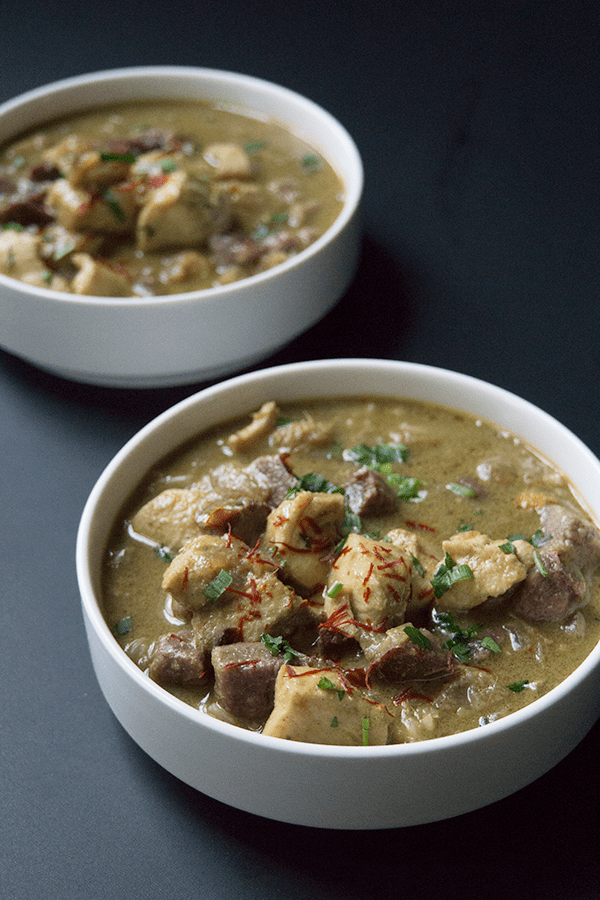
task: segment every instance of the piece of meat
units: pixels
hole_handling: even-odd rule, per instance
[[[251,449],[255,444],[267,436],[276,426],[279,415],[279,411],[277,405],[274,401],[269,401],[264,404],[253,415],[250,423],[228,437],[227,442],[230,447],[237,452],[246,452]]]
[[[577,514],[558,504],[548,504],[541,510],[540,521],[545,539],[536,550],[527,548],[530,559],[537,552],[537,559],[530,562],[526,580],[511,594],[511,606],[514,612],[531,621],[562,622],[589,601],[589,582],[600,564],[600,533],[594,525]]]
[[[268,515],[272,507],[266,503],[248,501],[241,506],[231,507],[218,507],[209,514],[205,524],[210,528],[215,528],[221,533],[229,532],[252,548],[260,539],[265,529]]]
[[[268,736],[311,743],[353,746],[373,746],[386,744],[389,724],[392,720],[390,713],[382,706],[367,699],[361,690],[353,688],[336,668],[315,669],[286,665],[280,668],[276,679],[274,708],[265,725],[262,733]]]
[[[594,525],[577,514],[557,504],[544,506],[540,515],[540,522],[544,535],[548,537],[548,542],[543,546],[550,547],[556,551],[565,563],[571,563],[579,568],[586,574],[593,574],[600,565],[600,533]]]
[[[317,422],[311,416],[307,415],[302,418],[294,420],[277,428],[270,436],[270,445],[279,448],[280,452],[294,452],[314,446],[326,446],[332,443],[334,439],[333,427],[324,422]]]
[[[412,559],[401,548],[388,542],[380,541],[352,532],[348,537],[341,552],[333,564],[327,582],[327,588],[330,593],[336,584],[341,583],[341,589],[332,597],[326,593],[324,610],[326,616],[330,616],[336,608],[347,602],[353,618],[362,624],[375,628],[386,627],[402,622],[411,594]]]
[[[429,610],[434,600],[434,595],[431,580],[439,563],[439,559],[423,537],[403,528],[397,528],[388,532],[387,538],[392,544],[401,548],[411,559],[413,564],[411,571],[410,618],[414,622]]]
[[[491,597],[497,597],[503,595],[526,577],[527,569],[515,553],[507,553],[500,549],[501,541],[493,541],[485,534],[474,530],[466,532],[459,532],[441,543],[443,549],[457,565],[468,565],[474,577],[455,582],[436,602],[440,610],[465,610],[480,605]]]
[[[250,158],[243,148],[236,144],[223,142],[210,144],[204,150],[204,158],[213,169],[213,178],[220,180],[237,179],[242,180],[251,178],[252,172],[252,163]]]
[[[243,642],[214,647],[211,654],[211,660],[214,672],[214,687],[215,695],[222,708],[237,718],[250,723],[257,723],[265,720],[273,709],[275,682],[279,669],[284,663],[284,656],[273,653],[261,642]]]
[[[139,249],[150,252],[160,251],[180,247],[196,247],[205,243],[210,233],[216,217],[216,211],[211,202],[209,189],[206,183],[191,176],[183,170],[176,170],[165,177],[165,182],[148,193],[148,197],[140,211],[136,226],[136,242]]]
[[[391,514],[397,508],[397,495],[387,481],[378,473],[364,465],[344,484],[344,488],[348,505],[353,512],[360,516],[382,516]]]
[[[42,227],[53,221],[53,214],[45,207],[45,191],[39,191],[25,195],[16,194],[8,198],[0,204],[0,225],[12,223],[26,227],[32,225]]]
[[[274,508],[280,505],[286,497],[289,490],[298,484],[298,480],[288,467],[285,457],[279,454],[260,456],[247,466],[245,471],[260,483],[267,486],[268,490],[265,500],[270,506]]]
[[[48,271],[40,259],[39,254],[41,242],[41,237],[30,232],[10,229],[0,230],[0,271],[4,274],[24,281],[29,283],[48,287]]]
[[[71,288],[74,293],[81,295],[111,297],[126,297],[132,294],[130,282],[124,275],[97,261],[87,253],[76,253],[71,256],[72,261],[78,270],[71,282]]]
[[[273,552],[284,565],[282,576],[300,592],[306,596],[319,590],[326,583],[331,566],[329,557],[341,537],[340,527],[345,515],[345,503],[343,495],[336,493],[322,493],[307,491],[300,491],[292,497],[285,500],[269,514],[264,540],[265,552]]]
[[[46,204],[48,209],[67,230],[75,232],[96,232],[104,234],[124,234],[132,231],[138,212],[137,201],[134,192],[121,185],[113,186],[102,194],[96,194],[73,186],[65,179],[59,179],[53,182],[46,195]]]
[[[208,657],[204,649],[197,646],[193,631],[187,630],[176,633],[171,633],[161,636],[155,643],[150,652],[150,661],[148,673],[151,679],[162,685],[175,684],[192,687],[200,686],[206,683],[210,669]]]
[[[367,685],[376,682],[387,684],[428,681],[446,677],[453,673],[455,667],[451,652],[441,648],[436,638],[428,630],[420,629],[419,633],[423,639],[423,646],[416,644],[407,632],[405,624],[390,629],[383,635],[373,634],[360,636],[360,642],[368,662],[367,675]]]
[[[511,608],[517,614],[531,621],[542,621],[555,622],[562,621],[588,602],[588,585],[580,570],[572,566],[566,566],[558,552],[550,547],[542,546],[538,551],[540,562],[543,572],[535,565],[528,570],[527,576],[511,597]]]

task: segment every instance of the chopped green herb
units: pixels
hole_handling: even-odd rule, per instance
[[[328,677],[322,676],[318,682],[317,687],[323,690],[331,690],[337,692],[339,700],[341,701],[345,695],[345,691],[343,689],[339,689]]]
[[[294,650],[288,642],[281,636],[274,637],[264,632],[259,638],[262,642],[273,655],[283,655],[286,663],[291,662],[293,658],[300,658],[301,654]]]
[[[402,444],[381,443],[371,447],[365,444],[361,444],[349,449],[345,450],[343,455],[346,460],[354,462],[360,465],[365,465],[372,469],[386,474],[390,473],[392,464],[398,462],[406,462],[410,451]]]
[[[495,640],[491,636],[487,636],[482,639],[481,644],[482,647],[491,651],[495,653],[500,653],[501,649]]]
[[[318,493],[345,493],[343,488],[337,486],[330,482],[321,475],[317,473],[310,473],[301,477],[296,485],[288,489],[286,498],[289,498],[302,491],[308,491]]]
[[[413,565],[416,570],[421,577],[424,577],[425,571],[422,565],[418,559],[411,553],[411,557]]]
[[[477,496],[475,489],[469,486],[458,483],[450,483],[446,485],[447,489],[451,491],[457,495],[467,498],[473,498]]]
[[[472,649],[471,643],[477,634],[478,628],[474,625],[468,626],[464,629],[457,623],[452,614],[438,614],[438,620],[439,624],[450,632],[452,636],[443,644],[444,648],[450,650],[453,656],[461,662],[466,663],[471,657],[472,653]]]
[[[423,650],[428,649],[432,649],[432,644],[428,637],[422,633],[419,629],[411,625],[406,625],[403,630],[413,644],[419,649]]]
[[[423,482],[416,478],[403,476],[395,473],[391,473],[387,475],[387,481],[392,487],[396,489],[397,495],[401,500],[408,500],[418,498],[419,492],[424,486]]]
[[[159,546],[154,549],[157,557],[163,560],[168,563],[172,561],[174,557],[170,550],[164,546]]]
[[[332,721],[331,722],[331,727],[337,728],[338,726],[338,721],[337,717],[333,717]]]
[[[231,584],[233,579],[231,575],[228,571],[221,569],[217,576],[210,582],[206,586],[204,591],[205,596],[210,600],[216,600],[224,593]]]
[[[339,594],[343,587],[343,585],[341,582],[337,581],[330,589],[326,591],[326,596],[331,598],[335,598]]]
[[[121,206],[111,190],[109,189],[104,192],[104,199],[115,217],[119,222],[123,222],[125,219],[125,215]]]
[[[472,524],[464,523],[460,525],[459,526],[457,530],[457,531],[462,533],[463,532],[467,532],[472,531],[474,527]]]
[[[316,154],[310,154],[305,156],[302,160],[302,166],[306,171],[310,172],[314,172],[318,170],[321,166],[321,158]]]
[[[521,693],[529,683],[529,680],[525,679],[526,680],[519,681],[508,685],[508,689],[515,693]]]
[[[244,149],[247,154],[252,154],[262,149],[266,146],[266,141],[257,140],[255,141],[251,141],[246,143]]]
[[[362,742],[363,746],[369,746],[369,735],[370,721],[368,717],[364,716],[362,719]]]
[[[534,560],[536,568],[539,573],[543,577],[548,577],[548,571],[541,559],[539,553],[536,548],[534,551]]]
[[[59,261],[68,255],[75,250],[75,243],[67,243],[59,250],[54,253],[53,257],[55,261]]]
[[[504,553],[508,554],[513,553],[514,555],[515,551],[514,545],[511,540],[507,540],[504,544],[499,545],[499,549],[503,551]]]
[[[456,583],[460,581],[474,578],[473,572],[467,564],[458,565],[447,552],[444,561],[437,569],[431,581],[435,597],[439,598]]]
[[[119,621],[114,625],[114,630],[117,635],[123,635],[128,634],[131,630],[133,626],[133,621],[131,616],[125,616]]]
[[[290,417],[281,417],[277,419],[276,426],[277,428],[285,426],[291,423],[294,420]]]
[[[25,230],[24,226],[16,222],[8,222],[2,224],[2,230],[11,230],[21,232]]]
[[[551,536],[545,536],[542,530],[538,529],[532,536],[530,543],[536,548],[541,546],[549,540]]]
[[[127,163],[134,163],[136,158],[134,154],[130,153],[121,153],[102,152],[100,155],[102,161],[111,161]]]

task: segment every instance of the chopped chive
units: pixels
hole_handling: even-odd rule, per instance
[[[233,579],[231,575],[228,571],[221,569],[217,576],[212,581],[208,583],[204,589],[205,596],[210,600],[216,600],[224,593],[231,584]]]

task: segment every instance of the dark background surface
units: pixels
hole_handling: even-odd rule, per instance
[[[439,365],[490,380],[545,408],[600,454],[599,379],[599,62],[597,4],[568,0],[437,0],[313,2],[117,3],[41,5],[26,0],[3,9],[0,36],[0,101],[55,79],[116,66],[150,64],[201,65],[244,72],[285,84],[324,106],[350,130],[365,163],[364,252],[355,282],[332,314],[264,365],[319,357],[376,356]],[[484,810],[433,825],[379,832],[333,832],[274,823],[229,808],[183,785],[151,761],[122,730],[99,692],[87,652],[74,569],[75,534],[85,500],[101,471],[125,441],[154,416],[201,386],[136,392],[72,385],[0,352],[0,406],[2,593],[0,632],[0,892],[10,900],[146,898],[295,898],[299,900],[381,897],[460,899],[474,891],[488,898],[595,898],[600,895],[599,724],[567,759],[533,785]]]

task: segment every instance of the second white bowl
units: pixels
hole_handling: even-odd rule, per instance
[[[0,106],[0,144],[51,119],[110,103],[143,99],[196,99],[235,104],[277,120],[307,141],[331,163],[343,183],[345,199],[341,213],[325,234],[293,258],[272,269],[229,285],[194,292],[142,299],[82,296],[35,288],[0,273],[0,347],[51,372],[77,381],[117,387],[160,387],[211,379],[247,367],[270,355],[321,319],[335,304],[351,282],[358,260],[360,233],[358,214],[363,186],[363,171],[359,152],[347,131],[335,118],[313,102],[281,86],[249,76],[203,68],[158,66],[119,69],[71,78],[28,92]]]

